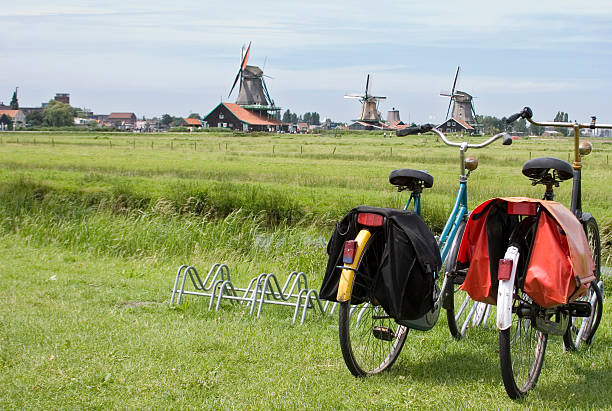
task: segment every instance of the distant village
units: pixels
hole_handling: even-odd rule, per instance
[[[168,114],[148,119],[139,117],[133,112],[112,112],[108,114],[96,114],[86,109],[71,108],[69,93],[58,93],[48,103],[41,103],[40,107],[20,107],[18,99],[18,89],[15,90],[8,106],[0,101],[0,131],[44,127],[63,127],[70,126],[138,132],[199,131],[212,128],[247,132],[305,133],[317,130],[372,130],[389,131],[390,135],[396,130],[410,126],[401,120],[399,110],[393,108],[383,117],[378,108],[378,102],[387,97],[371,95],[370,90],[370,74],[366,75],[365,92],[346,94],[345,98],[358,100],[361,105],[360,114],[349,124],[336,122],[328,118],[321,120],[318,113],[310,112],[300,116],[286,109],[281,116],[282,110],[271,97],[265,81],[263,70],[259,66],[248,65],[251,45],[242,49],[240,66],[228,95],[228,100],[238,85],[237,97],[234,103],[224,102],[219,103],[203,116],[197,113],[191,113],[185,118],[172,116]],[[436,127],[443,132],[475,135],[506,130],[505,120],[490,116],[476,116],[471,95],[456,88],[460,67],[458,67],[450,91],[441,93],[449,102],[445,121]],[[541,129],[527,126],[523,120],[516,123],[510,131],[515,135],[551,135],[562,134],[565,130]],[[558,112],[555,121],[567,121],[567,113]],[[611,137],[610,130],[596,130],[599,136]]]

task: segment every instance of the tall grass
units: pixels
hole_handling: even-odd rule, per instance
[[[289,225],[286,221],[270,227],[269,215],[265,213],[256,214],[252,212],[239,209],[229,212],[222,219],[210,214],[200,214],[196,199],[185,202],[180,208],[172,200],[133,198],[126,194],[126,190],[118,190],[107,196],[96,195],[80,196],[74,193],[58,192],[25,179],[0,187],[0,212],[3,216],[0,227],[3,234],[18,234],[26,239],[29,245],[39,247],[51,243],[78,253],[136,259],[147,259],[157,261],[192,262],[233,261],[264,267],[271,264],[279,264],[320,274],[320,268],[324,262],[327,233],[314,224]]]

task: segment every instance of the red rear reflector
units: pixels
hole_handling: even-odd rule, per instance
[[[498,280],[510,280],[513,264],[513,260],[511,259],[500,259],[499,261],[498,274]]]
[[[371,213],[359,213],[357,218],[357,222],[362,225],[370,227],[379,227],[383,225],[384,218],[382,215]]]
[[[353,263],[357,246],[357,241],[353,240],[350,240],[345,242],[344,246],[343,259],[343,263],[348,264],[349,264]]]
[[[532,216],[536,215],[537,211],[537,203],[523,202],[519,203],[509,202],[508,205],[508,214],[513,215],[528,215]]]

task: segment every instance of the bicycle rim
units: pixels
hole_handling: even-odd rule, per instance
[[[397,324],[393,319],[388,317],[381,306],[375,306],[368,302],[353,306],[347,302],[340,305],[340,342],[343,356],[347,366],[353,375],[360,377],[379,373],[390,368],[396,360],[404,344],[408,328]]]

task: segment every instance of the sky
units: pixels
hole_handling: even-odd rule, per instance
[[[71,93],[71,104],[102,114],[128,111],[148,118],[166,113],[184,117],[193,112],[205,115],[221,101],[234,102],[238,94],[227,97],[239,66],[242,45],[252,42],[249,64],[263,67],[269,92],[278,106],[299,114],[315,111],[336,121],[350,121],[360,114],[359,100],[343,98],[344,94],[364,91],[367,74],[371,75],[370,93],[388,97],[378,105],[383,117],[390,108],[397,108],[404,122],[443,122],[449,101],[439,93],[450,90],[457,66],[461,67],[457,88],[475,96],[474,103],[476,114],[506,116],[528,105],[540,121],[552,120],[558,111],[568,112],[571,120],[587,121],[595,114],[600,122],[612,123],[612,1],[590,1],[560,0],[496,2],[475,0],[449,1],[328,1],[201,1],[113,0],[104,1],[22,0],[0,6],[1,52],[0,100],[7,104],[17,86],[20,106],[39,106],[59,92]]]

